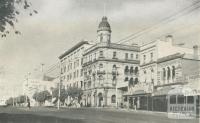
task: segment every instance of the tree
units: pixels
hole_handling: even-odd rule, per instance
[[[0,33],[1,37],[6,37],[6,35],[10,33],[8,32],[10,31],[6,30],[6,26],[10,25],[14,30],[14,24],[18,22],[17,15],[19,15],[22,10],[17,8],[23,7],[24,10],[28,10],[30,11],[29,15],[32,16],[34,12],[34,14],[35,14],[39,13],[35,10],[30,10],[29,8],[31,7],[31,3],[26,0],[0,0]],[[15,34],[20,34],[20,31],[15,30]]]
[[[34,98],[37,102],[42,103],[43,103],[47,100],[51,99],[51,95],[46,89],[45,91],[37,92],[33,95],[33,100]]]
[[[11,96],[7,101],[6,99],[6,104],[9,105],[13,105],[13,98]]]
[[[83,92],[80,88],[74,87],[69,87],[67,90],[67,92],[68,96],[69,96],[74,99],[77,98],[79,99],[77,100],[80,100],[83,93]]]
[[[61,88],[63,89],[60,89],[60,100],[63,104],[68,95],[65,89]],[[52,92],[52,97],[55,98],[56,98],[56,103],[58,99],[59,89],[58,88],[54,88]]]

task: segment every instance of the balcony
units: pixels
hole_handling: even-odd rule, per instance
[[[118,82],[117,84],[117,88],[129,87],[128,86],[129,81],[123,81],[125,82],[121,81],[123,82]]]
[[[188,79],[189,78],[183,77],[176,77],[173,79],[166,80],[168,79],[162,80],[158,80],[158,83],[155,87],[169,86],[172,85],[180,85],[185,84],[189,82]]]
[[[106,73],[105,70],[97,70],[97,75],[104,75]]]

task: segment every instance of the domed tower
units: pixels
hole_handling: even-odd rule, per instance
[[[102,42],[110,44],[111,40],[111,29],[110,25],[107,20],[107,18],[105,15],[102,19],[102,20],[99,25],[98,27],[97,34],[98,34],[97,37],[98,42]]]

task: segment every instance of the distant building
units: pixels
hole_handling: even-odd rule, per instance
[[[60,67],[58,63],[54,65],[47,70],[36,75],[32,75],[31,77],[31,75],[27,76],[28,77],[24,80],[23,87],[23,94],[28,96],[28,97],[30,100],[31,105],[33,106],[37,105],[36,101],[33,99],[33,95],[37,92],[45,91],[46,90],[51,93],[52,93],[54,87],[55,88],[56,88],[59,82],[58,80],[60,80],[59,73]]]

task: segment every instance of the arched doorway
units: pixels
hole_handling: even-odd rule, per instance
[[[104,94],[100,93],[98,95],[98,107],[102,107],[103,101],[103,95]]]

